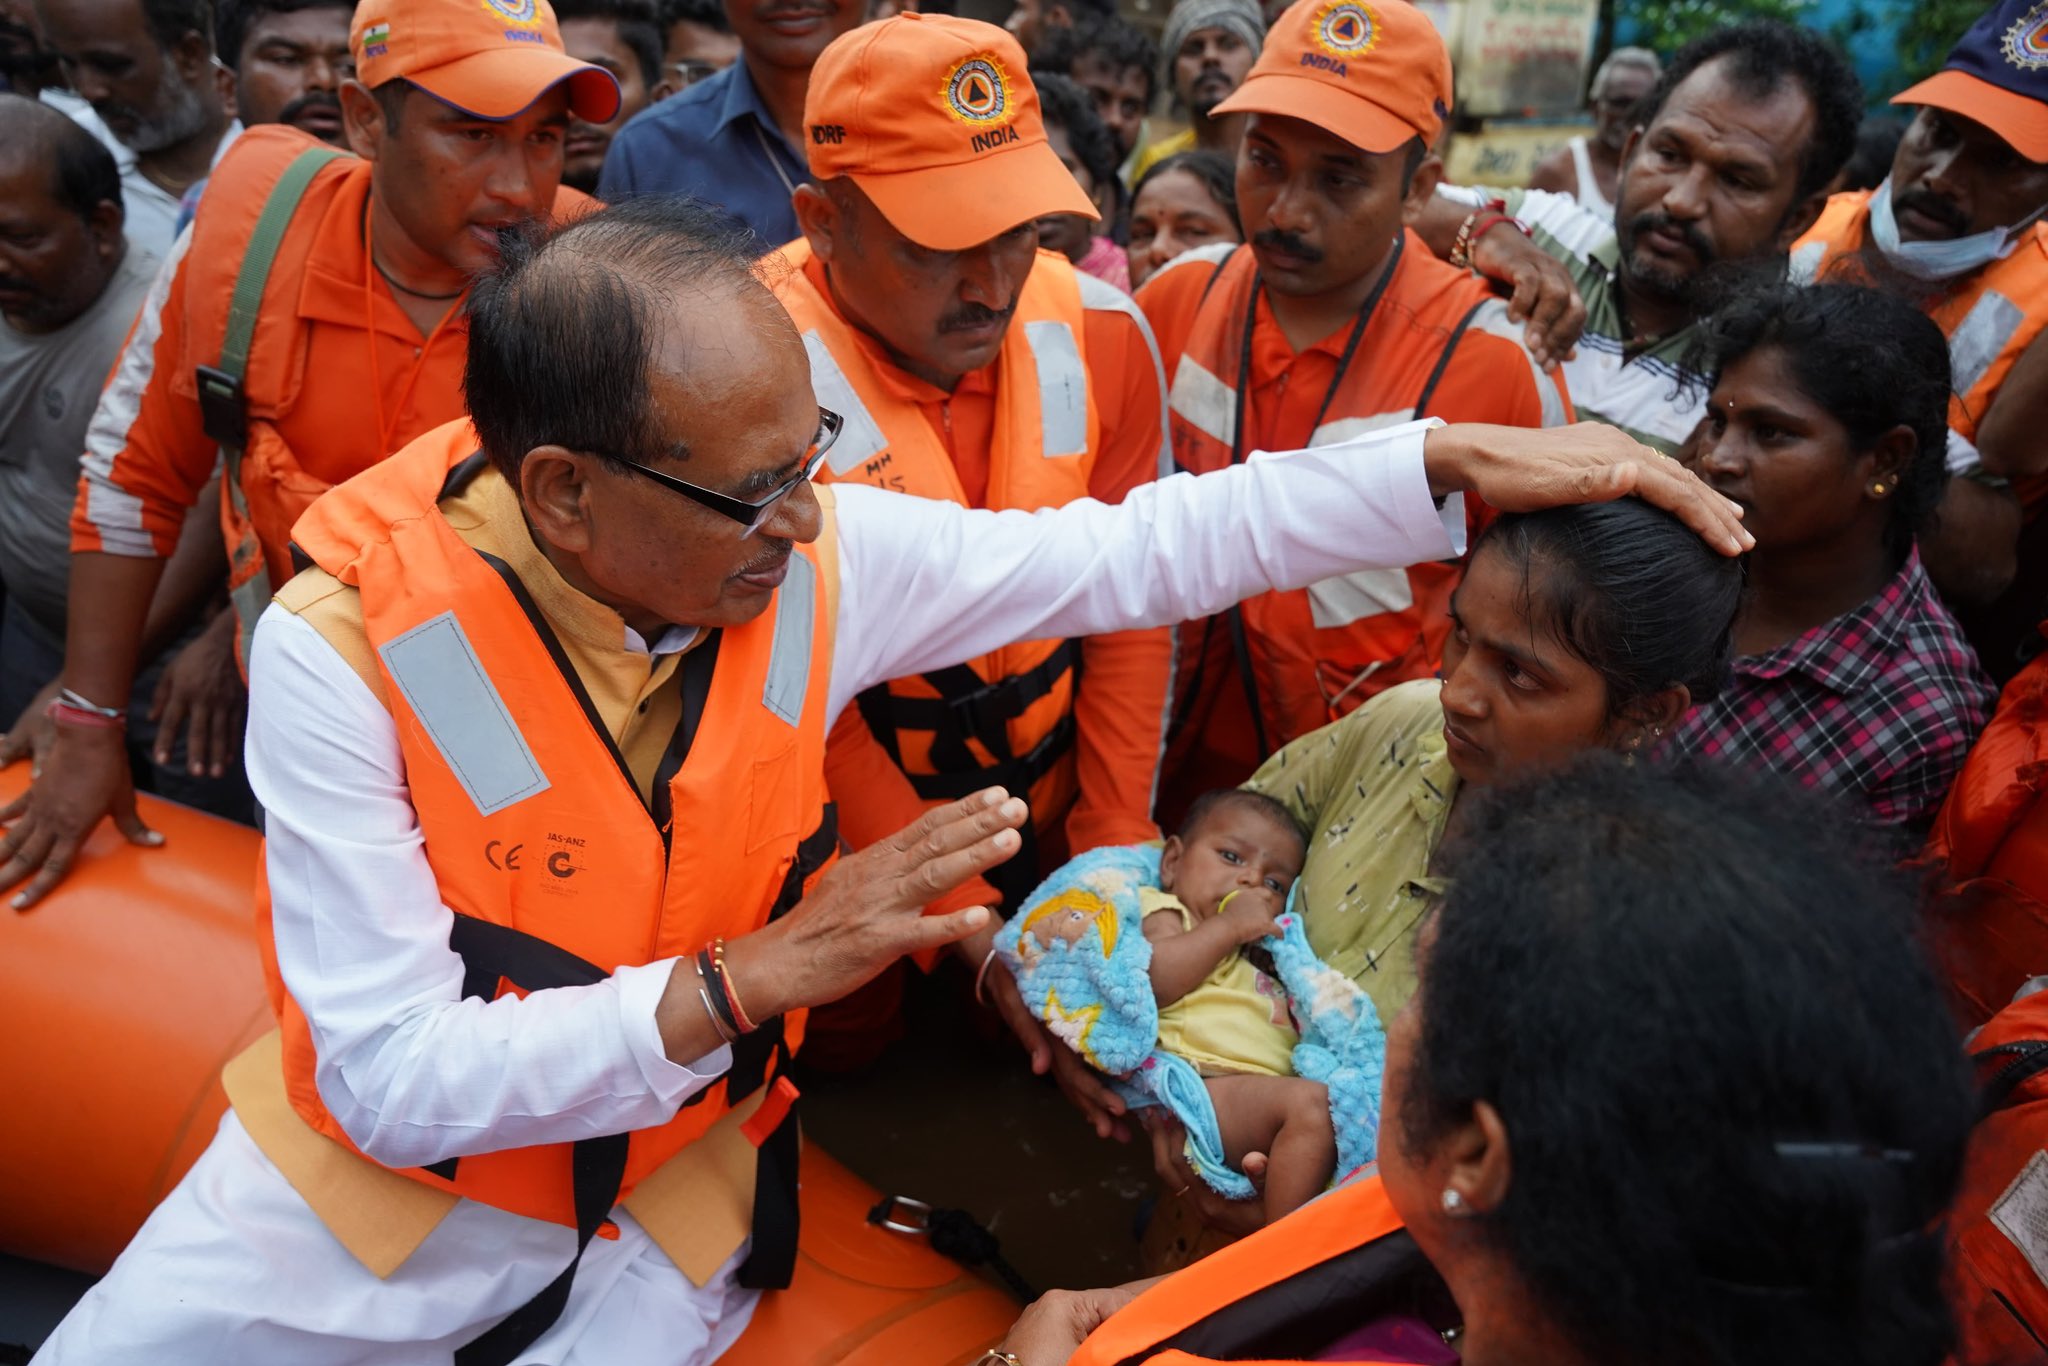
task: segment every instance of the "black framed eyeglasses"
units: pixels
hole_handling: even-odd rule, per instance
[[[629,469],[689,498],[707,508],[743,525],[742,539],[752,536],[771,515],[779,502],[801,485],[815,476],[845,425],[841,414],[820,407],[818,432],[799,472],[757,501],[750,502],[713,491],[620,457],[611,457]]]

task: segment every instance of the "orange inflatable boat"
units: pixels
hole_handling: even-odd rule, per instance
[[[253,937],[254,831],[143,796],[143,818],[167,838],[161,850],[135,850],[103,823],[61,888],[29,914],[0,912],[0,1164],[8,1190],[0,1205],[0,1252],[89,1272],[102,1272],[208,1143],[227,1104],[218,1079],[222,1065],[272,1026]],[[802,1231],[793,1285],[765,1296],[746,1335],[723,1360],[736,1366],[956,1366],[1001,1338],[1020,1310],[1014,1300],[913,1237],[868,1222],[879,1195],[820,1150],[810,1146],[802,1159]],[[27,785],[27,765],[0,770],[0,806]]]

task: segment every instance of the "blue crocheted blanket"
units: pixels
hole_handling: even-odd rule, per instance
[[[1151,946],[1142,933],[1139,889],[1159,885],[1159,844],[1097,848],[1070,861],[1038,887],[997,935],[996,949],[1016,979],[1024,1000],[1048,1029],[1094,1067],[1108,1075],[1133,1106],[1163,1105],[1185,1126],[1189,1161],[1211,1187],[1229,1198],[1250,1198],[1252,1183],[1226,1162],[1215,1111],[1199,1073],[1189,1062],[1158,1049],[1158,1008],[1149,977]],[[1385,1044],[1381,1024],[1370,998],[1350,980],[1321,962],[1309,947],[1292,897],[1277,936],[1264,939],[1302,1032],[1292,1057],[1295,1073],[1326,1085],[1338,1144],[1339,1175],[1374,1161]]]

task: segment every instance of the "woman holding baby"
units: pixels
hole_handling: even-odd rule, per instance
[[[1808,796],[1738,772],[1634,767],[1597,753],[1463,797],[1438,861],[1446,883],[1413,937],[1411,998],[1390,1023],[1378,1169],[1169,1279],[1100,1291],[1052,1293],[1030,1308],[986,1362],[1017,1366],[1320,1361],[1382,1366],[1462,1362],[1464,1366],[1743,1366],[1824,1361],[1848,1366],[1936,1366],[1950,1337],[1941,1284],[1940,1217],[1954,1191],[1972,1116],[1971,1086],[1937,987],[1914,939],[1911,889],[1858,857],[1837,812]]]

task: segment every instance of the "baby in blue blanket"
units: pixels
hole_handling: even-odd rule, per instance
[[[1200,797],[1161,854],[1159,888],[1140,890],[1143,936],[1153,945],[1149,974],[1159,1009],[1159,1047],[1192,1063],[1201,1074],[1215,1109],[1229,1164],[1240,1169],[1247,1152],[1265,1152],[1269,1160],[1263,1207],[1270,1223],[1323,1191],[1336,1163],[1336,1145],[1326,1086],[1294,1075],[1291,1053],[1299,1040],[1286,995],[1259,940],[1282,934],[1277,919],[1306,856],[1306,838],[1286,808],[1265,795],[1226,788]]]
[[[1288,895],[1304,861],[1304,837],[1285,809],[1261,795],[1231,790],[1205,795],[1166,845],[1110,846],[1082,853],[1048,877],[997,935],[995,946],[1029,1008],[1052,1034],[1107,1076],[1133,1106],[1161,1106],[1185,1125],[1185,1155],[1206,1186],[1231,1199],[1252,1199],[1257,1192],[1241,1169],[1245,1154],[1261,1150],[1270,1157],[1264,1207],[1275,1218],[1320,1192],[1334,1170],[1357,1171],[1375,1159],[1385,1039],[1369,996],[1315,956]]]

